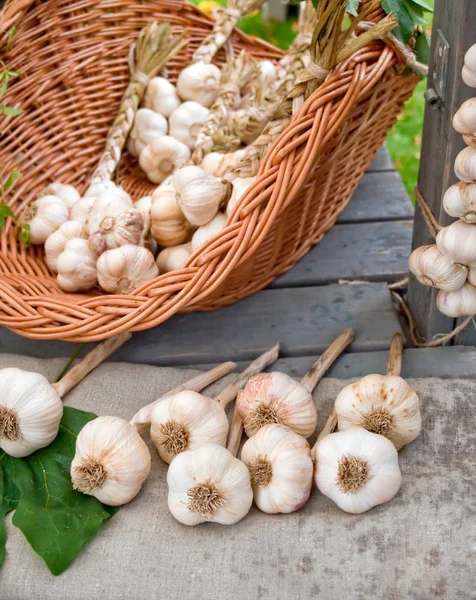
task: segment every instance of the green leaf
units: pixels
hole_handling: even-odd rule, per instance
[[[424,11],[417,5],[413,4],[408,0],[402,0],[413,20],[414,24],[419,25],[426,27],[428,24],[425,15]]]
[[[20,240],[27,249],[30,243],[30,225],[27,223],[22,223],[19,235]]]
[[[5,106],[0,106],[0,113],[2,113],[8,116],[17,116],[23,113],[23,111],[24,110],[13,107]]]
[[[354,16],[357,16],[357,10],[359,6],[361,0],[346,0],[346,6],[347,12]]]
[[[423,33],[418,35],[416,41],[414,52],[416,56],[418,61],[424,64],[429,64],[431,38],[424,29]]]
[[[3,97],[3,96],[7,90],[8,86],[8,81],[5,80],[0,87],[0,98]]]
[[[1,202],[0,205],[0,230],[3,228],[7,217],[10,217],[15,218],[14,214],[12,210],[5,202]]]
[[[5,516],[17,507],[20,494],[19,490],[15,485],[11,476],[11,461],[19,460],[10,457],[5,453],[0,450],[0,567],[3,563],[5,558],[6,531],[5,524]]]
[[[401,41],[406,44],[408,42],[414,31],[414,22],[406,7],[401,0],[382,0],[382,7],[387,15],[393,13],[398,23],[398,27],[391,32]]]
[[[20,171],[16,170],[13,170],[9,175],[6,181],[3,186],[3,189],[5,192],[9,190],[22,175]]]
[[[434,12],[433,7],[423,0],[408,0],[412,3],[420,6],[421,7],[427,12],[433,13]]]

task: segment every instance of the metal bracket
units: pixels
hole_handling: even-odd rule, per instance
[[[432,83],[432,87],[429,87],[425,93],[425,97],[429,105],[433,108],[439,108],[446,99],[446,88],[450,46],[448,42],[440,29],[438,29],[435,41],[435,49],[433,55]]]

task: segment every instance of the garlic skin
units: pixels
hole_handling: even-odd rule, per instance
[[[214,218],[218,211],[221,204],[227,201],[231,193],[231,185],[215,177],[206,174],[202,177],[194,179],[183,185],[181,179],[174,177],[177,201],[184,215],[191,224],[198,227],[207,224]]]
[[[243,195],[256,179],[256,177],[251,177],[243,178],[239,177],[234,179],[232,183],[233,189],[232,193],[227,205],[226,210],[226,214],[230,215],[240,199]]]
[[[231,525],[240,521],[249,512],[253,498],[249,472],[246,466],[225,448],[216,444],[205,444],[194,450],[186,451],[176,456],[170,465],[167,476],[169,490],[168,499],[168,507],[175,519],[188,526],[193,526],[206,522],[214,522],[224,525]]]
[[[259,509],[268,514],[289,513],[299,510],[309,500],[313,479],[313,463],[309,444],[304,438],[285,426],[277,424],[271,424],[263,427],[251,438],[246,441],[242,450],[241,459],[249,468],[254,495],[254,500]]]
[[[152,411],[150,434],[155,447],[161,458],[168,464],[180,453],[189,450],[194,450],[204,444],[211,443],[225,447],[229,428],[229,423],[223,408],[217,401],[193,391],[182,391],[157,403]]]
[[[26,207],[19,218],[22,224],[28,224],[30,228],[30,242],[33,244],[44,244],[48,237],[64,223],[69,220],[69,210],[65,203],[57,196],[47,195],[39,198]]]
[[[191,226],[185,217],[178,204],[175,191],[173,189],[159,189],[153,192],[151,210],[151,224],[150,233],[159,245],[165,247],[175,246],[186,242],[189,238]]]
[[[66,221],[60,228],[49,236],[45,243],[45,261],[47,265],[53,272],[57,272],[57,261],[59,256],[64,250],[69,241],[76,238],[81,238],[85,239],[87,237],[84,231],[83,224],[77,221]]]
[[[398,450],[418,437],[421,431],[421,416],[418,396],[403,378],[397,376],[369,375],[356,382],[345,387],[336,398],[335,407],[339,431],[344,431],[352,427],[361,427],[373,433],[381,435],[389,439]]]
[[[139,199],[134,205],[134,209],[138,211],[142,215],[144,224],[143,229],[143,234],[145,237],[149,233],[151,222],[151,215],[150,215],[152,200],[152,196],[146,196]]]
[[[15,368],[5,368],[0,371],[0,448],[12,457],[25,457],[39,449],[47,446],[56,438],[63,413],[63,405],[60,397],[45,377],[37,373],[30,372]]]
[[[88,495],[94,496],[101,502],[110,506],[118,506],[128,503],[137,495],[151,468],[151,458],[147,446],[140,436],[135,427],[123,419],[111,416],[103,416],[92,420],[80,431],[76,441],[76,452],[71,465],[71,477],[74,489]]]
[[[182,189],[189,183],[198,179],[205,178],[207,177],[207,173],[200,167],[192,165],[186,166],[178,170],[173,174],[171,182],[173,189],[176,190]]]
[[[464,65],[462,71],[462,77],[465,84],[469,87],[476,88],[476,44],[475,44],[469,48],[465,55],[464,60]]]
[[[80,195],[74,186],[58,182],[54,182],[50,184],[43,190],[42,195],[50,195],[55,196],[62,200],[69,209],[80,199]]]
[[[198,135],[203,124],[209,116],[210,111],[199,103],[192,101],[187,101],[180,105],[171,115],[169,119],[170,131],[170,135],[188,146],[190,150],[195,149],[196,141]]]
[[[468,272],[468,282],[474,287],[476,287],[476,268],[470,268]]]
[[[436,244],[439,250],[453,262],[468,266],[476,266],[476,228],[469,224],[462,221],[457,221],[440,230],[436,238]]]
[[[126,244],[143,245],[143,240],[144,220],[141,213],[133,208],[131,208],[119,214],[117,217],[105,217],[99,225],[99,229],[92,234],[89,239],[89,247],[98,257],[107,250],[117,248]]]
[[[218,213],[209,223],[198,228],[195,232],[193,236],[191,242],[191,246],[193,252],[203,245],[210,239],[212,238],[218,233],[225,227],[226,220],[226,216],[222,213]]]
[[[156,261],[160,274],[162,274],[183,268],[185,264],[191,255],[192,252],[190,243],[181,244],[181,245],[164,248],[159,254]]]
[[[261,80],[265,87],[270,87],[276,82],[277,76],[277,72],[276,67],[272,61],[268,60],[262,60],[258,62],[258,66],[260,73]]]
[[[436,287],[448,291],[454,291],[460,289],[466,281],[468,270],[466,266],[453,262],[447,257],[440,252],[436,245],[417,247],[412,253],[409,260],[409,266],[410,270],[423,285]]]
[[[107,180],[92,184],[85,193],[83,197],[89,198],[91,197],[95,198],[99,196],[105,192],[116,191],[121,191],[127,193],[119,187],[112,181]]]
[[[115,294],[129,294],[147,282],[157,277],[159,273],[153,254],[144,247],[127,244],[105,252],[100,256],[97,262],[97,274],[99,285],[106,291]]]
[[[315,479],[318,489],[333,501],[346,513],[361,514],[380,504],[390,501],[398,492],[401,486],[402,478],[398,462],[398,454],[396,448],[387,438],[370,432],[360,427],[353,427],[345,431],[338,432],[326,436],[317,443],[314,453],[316,466]]]
[[[70,219],[84,224],[88,221],[91,210],[96,198],[92,196],[79,199],[70,209]]]
[[[139,156],[139,164],[151,182],[159,184],[167,177],[172,174],[174,170],[184,166],[190,157],[190,151],[187,145],[177,140],[171,136],[161,136],[163,137],[157,138],[143,149]]]
[[[293,431],[304,437],[310,437],[314,432],[317,425],[317,411],[311,394],[307,388],[284,373],[280,372],[260,373],[250,378],[244,389],[239,392],[236,402],[236,408],[244,424],[245,431],[248,437],[255,435],[262,426],[269,424],[276,423],[287,426]]]
[[[472,183],[460,182],[449,187],[443,197],[443,206],[446,213],[451,216],[459,218],[468,223],[476,223],[476,184]]]
[[[127,145],[127,150],[132,156],[137,158],[145,147],[157,138],[167,134],[168,124],[165,117],[147,108],[140,108],[137,112],[135,117],[133,126],[128,138]]]
[[[177,90],[178,94],[183,100],[194,101],[199,103],[208,109],[215,100],[217,96],[221,78],[221,73],[219,68],[215,65],[198,62],[190,65],[183,69],[179,75],[177,82]]]
[[[115,218],[133,206],[130,196],[126,195],[123,191],[112,190],[100,194],[95,200],[90,212],[86,227],[90,236],[101,229],[101,224],[106,219]]]
[[[461,134],[471,134],[476,132],[476,98],[470,98],[464,102],[454,116],[452,123],[454,129]]]
[[[225,155],[219,152],[211,152],[204,157],[200,166],[207,174],[211,175],[215,175],[216,172],[222,160]]]
[[[468,282],[462,288],[456,291],[449,292],[445,291],[440,291],[437,296],[436,304],[439,311],[449,317],[455,318],[458,317],[474,315],[476,314],[476,288]],[[471,279],[474,279],[474,270],[471,275]]]
[[[230,174],[230,180],[234,179],[232,172],[239,164],[245,155],[246,149],[241,149],[234,152],[225,154],[215,174],[216,177],[221,177],[228,173]]]
[[[458,179],[463,182],[476,183],[476,147],[469,146],[460,151],[455,160],[454,171]]]
[[[69,292],[86,291],[95,286],[97,282],[97,271],[96,267],[97,257],[90,249],[88,244],[88,240],[84,239],[74,238],[67,243],[63,251],[57,259],[56,266],[58,274],[57,281],[62,290]]]
[[[180,105],[180,101],[177,95],[177,92],[173,84],[163,77],[154,77],[149,82],[143,100],[143,106],[156,112],[168,118],[176,108]]]

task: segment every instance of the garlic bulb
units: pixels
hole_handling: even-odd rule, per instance
[[[234,208],[240,199],[247,190],[256,179],[256,177],[249,177],[243,178],[239,177],[234,179],[232,183],[233,189],[230,199],[227,204],[226,211],[227,215],[230,215],[233,211]]]
[[[186,166],[178,170],[173,174],[171,184],[174,190],[182,189],[186,185],[191,182],[202,178],[206,178],[207,174],[203,169],[197,166],[192,165],[190,166]]]
[[[143,100],[143,106],[156,112],[168,118],[176,108],[181,104],[175,88],[173,84],[163,77],[154,77],[149,82]]]
[[[71,465],[71,476],[74,489],[97,498],[100,502],[112,506],[119,506],[131,501],[139,492],[150,471],[151,459],[147,446],[140,436],[135,427],[123,419],[110,416],[104,416],[91,420],[80,432],[76,441],[76,452]]]
[[[77,238],[86,238],[82,223],[75,221],[66,221],[60,228],[49,236],[45,243],[45,262],[50,269],[55,272],[57,271],[57,260],[59,256],[64,250],[67,243],[71,240]]]
[[[102,193],[96,198],[90,212],[87,227],[88,232],[92,235],[97,231],[101,230],[101,224],[106,219],[118,217],[119,215],[133,206],[130,196],[126,195],[124,191],[111,190]]]
[[[216,444],[205,444],[194,450],[186,451],[176,456],[170,465],[167,476],[167,481],[169,489],[168,502],[169,509],[175,519],[186,525],[193,526],[205,522],[214,522],[226,525],[232,525],[244,518],[249,511],[253,500],[253,493],[250,482],[250,477],[247,467],[226,449]]]
[[[75,221],[85,224],[89,218],[91,210],[96,198],[93,196],[80,198],[70,209],[70,220]]]
[[[112,181],[107,180],[92,184],[85,193],[83,197],[93,197],[93,198],[97,197],[105,192],[109,192],[113,190],[117,192],[117,191],[121,191],[127,193],[119,187]]]
[[[190,65],[183,69],[179,75],[177,83],[177,91],[180,97],[184,100],[196,101],[205,107],[209,108],[215,100],[217,96],[220,83],[221,75],[220,69],[216,66],[212,64],[206,64],[199,62]]]
[[[151,415],[151,427],[150,431],[151,439],[159,454],[166,463],[170,463],[178,454],[187,450],[193,450],[206,443],[213,443],[225,447],[229,426],[228,420],[222,406],[215,400],[193,391],[183,391],[157,403]]]
[[[347,430],[325,436],[317,444],[315,450],[315,461],[316,465],[315,478],[318,489],[337,504],[343,511],[355,514],[361,514],[380,504],[390,501],[399,491],[402,479],[398,461],[398,454],[394,445],[386,438],[359,427],[353,427]]]
[[[474,287],[476,287],[476,268],[470,268],[468,272],[468,282]]]
[[[476,314],[476,288],[469,283],[466,283],[462,288],[456,291],[439,291],[436,302],[438,310],[447,316],[453,318],[474,315]]]
[[[33,244],[44,244],[47,238],[64,223],[69,220],[69,213],[68,208],[64,202],[56,196],[48,195],[39,198],[30,204],[21,214],[20,218],[21,224],[28,224],[30,228],[30,242]]]
[[[432,286],[448,291],[452,291],[460,289],[466,281],[468,270],[466,266],[453,262],[447,257],[440,252],[436,245],[417,247],[412,253],[409,260],[409,267],[411,271],[423,285]]]
[[[140,108],[137,112],[134,121],[134,123],[128,138],[127,145],[128,152],[134,157],[138,157],[144,148],[151,143],[157,138],[167,134],[168,124],[165,117],[147,108]]]
[[[144,247],[150,251],[153,255],[156,259],[159,253],[159,247],[155,239],[149,234],[144,239]]]
[[[277,78],[277,74],[276,67],[272,61],[268,60],[262,60],[258,62],[258,66],[260,73],[261,80],[264,87],[271,87],[275,82]]]
[[[100,286],[106,291],[115,294],[128,294],[138,288],[142,285],[158,276],[159,272],[154,257],[150,251],[143,247],[128,244],[105,252],[100,256],[97,262],[97,275]]]
[[[476,183],[470,183],[460,182],[448,188],[443,198],[443,206],[446,213],[451,216],[459,218],[468,223],[476,223]]]
[[[275,423],[288,426],[293,431],[305,437],[309,437],[314,433],[317,423],[317,411],[311,393],[307,388],[284,373],[278,372],[261,373],[251,378],[243,390],[239,392],[236,403],[236,409],[243,421],[246,433],[250,437],[256,434],[259,429],[265,425]]]
[[[462,71],[462,77],[465,84],[469,87],[476,88],[476,44],[469,48],[465,55],[464,60],[464,65]]]
[[[149,233],[151,221],[151,217],[150,215],[152,200],[152,196],[146,196],[139,199],[134,205],[134,209],[138,211],[142,215],[144,224],[143,231],[144,237]]]
[[[452,121],[453,127],[457,132],[464,134],[473,134],[476,130],[476,98],[470,98],[464,102],[454,116]]]
[[[440,230],[436,238],[436,244],[439,250],[452,261],[467,266],[476,266],[476,227],[462,221],[457,221]]]
[[[80,195],[76,188],[71,185],[65,184],[58,182],[54,182],[50,184],[43,190],[42,195],[50,195],[55,196],[62,200],[69,209],[80,199]]]
[[[225,154],[215,174],[216,177],[221,177],[228,173],[230,174],[230,180],[234,179],[235,177],[232,172],[239,164],[245,155],[246,149],[241,149],[234,152]]]
[[[89,239],[89,248],[98,256],[107,250],[113,249],[126,244],[143,245],[143,240],[144,220],[141,213],[133,208],[129,208],[115,217],[107,217],[103,218],[99,225],[99,229],[92,234]]]
[[[221,204],[227,201],[231,192],[231,186],[230,184],[203,172],[195,178],[190,178],[183,176],[184,169],[177,172],[174,176],[174,185],[178,203],[183,213],[189,222],[195,226],[200,226],[209,223],[217,213]]]
[[[269,514],[284,513],[290,513],[298,510],[309,500],[313,478],[313,463],[308,442],[302,437],[284,425],[271,424],[263,427],[244,444],[241,455],[241,459],[249,468],[254,495],[254,500],[257,506],[264,512]]]
[[[153,193],[151,209],[151,226],[150,230],[151,234],[160,246],[168,247],[178,245],[186,242],[190,234],[190,225],[180,208],[177,201],[176,194],[173,188],[164,190],[159,188]]]
[[[193,236],[191,241],[191,245],[192,251],[196,250],[223,229],[225,225],[226,221],[226,217],[223,213],[219,213],[208,223],[198,228],[195,232]]]
[[[181,245],[164,248],[159,254],[157,258],[157,265],[161,274],[181,269],[184,266],[191,254],[191,243],[187,243]]]
[[[63,252],[59,256],[56,263],[57,273],[57,282],[62,289],[68,292],[72,292],[89,290],[97,284],[97,272],[96,268],[97,256],[89,249],[88,240],[75,238],[67,242]]]
[[[0,369],[0,448],[8,454],[15,457],[25,457],[39,449],[47,446],[56,438],[63,413],[63,405],[59,395],[43,375],[14,368]]]
[[[463,149],[457,156],[455,160],[454,172],[460,181],[471,183],[476,183],[476,147],[469,146]]]
[[[204,157],[200,166],[206,173],[210,175],[214,175],[220,164],[222,159],[225,155],[219,152],[211,152]]]
[[[185,165],[190,157],[190,151],[187,145],[170,136],[162,136],[161,138],[157,138],[149,145],[144,148],[139,156],[139,162],[140,166],[146,174],[149,180],[154,183],[160,183],[175,170]]]
[[[191,101],[187,101],[180,105],[171,115],[169,121],[171,136],[187,145],[192,151],[195,147],[197,137],[203,124],[209,116],[210,111],[206,108],[197,102]]]

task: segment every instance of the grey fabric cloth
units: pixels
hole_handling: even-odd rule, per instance
[[[413,443],[399,453],[404,480],[402,489],[392,502],[359,516],[345,514],[314,488],[310,501],[301,511],[290,515],[267,516],[254,508],[244,520],[232,527],[207,524],[190,529],[173,520],[167,509],[166,466],[153,451],[152,473],[136,500],[121,509],[101,530],[64,574],[55,578],[28,545],[20,532],[9,523],[6,561],[0,572],[0,597],[4,600],[85,600],[100,598],[105,600],[192,599],[341,599],[476,599],[476,514],[475,414],[474,381],[429,379],[410,381],[421,397],[424,433]],[[140,407],[196,373],[191,371],[114,363],[104,364],[66,397],[66,404],[98,413],[130,417]],[[14,366],[39,371],[50,377],[58,373],[65,360],[44,360],[0,354],[0,366]],[[338,391],[347,383],[340,380],[324,379],[315,394],[321,426]],[[216,392],[222,383],[214,386]]]

